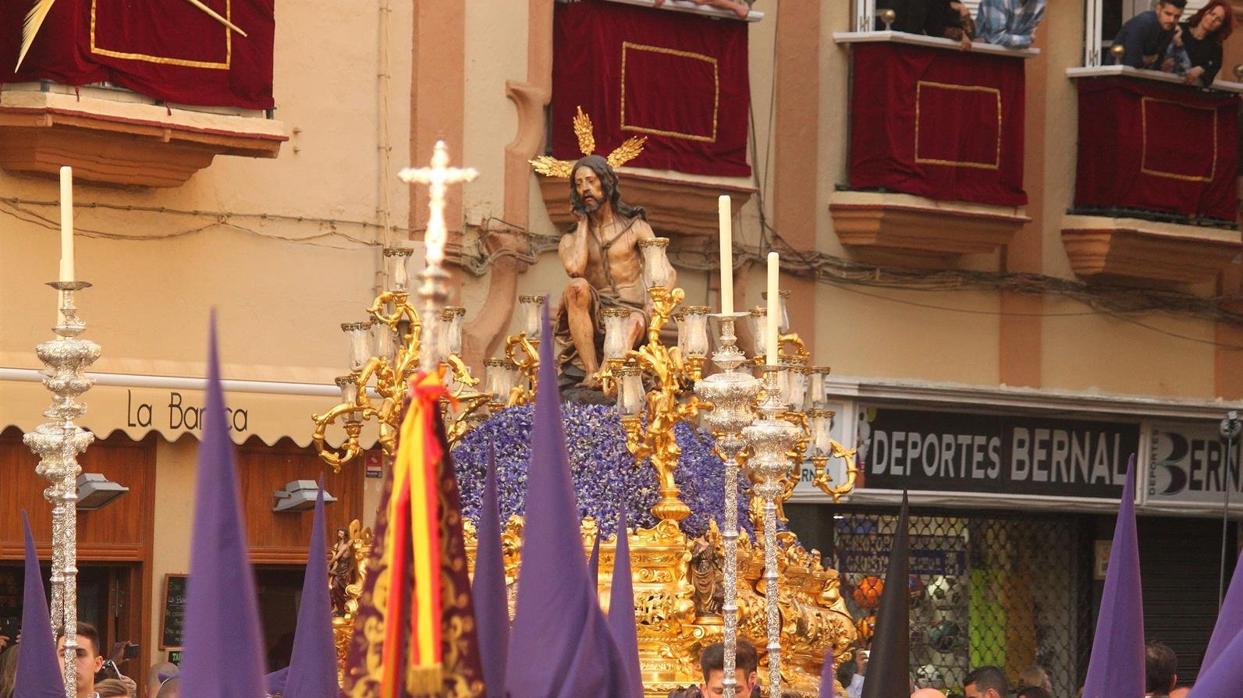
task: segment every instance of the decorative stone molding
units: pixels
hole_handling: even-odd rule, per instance
[[[1069,215],[1063,219],[1062,228],[1063,243],[1073,270],[1082,278],[1122,279],[1160,285],[1185,285],[1211,280],[1243,252],[1243,243],[1239,231],[1146,221],[1138,219]]]
[[[913,266],[942,265],[961,255],[994,252],[1009,242],[1014,233],[1030,220],[1022,209],[955,202],[936,201],[912,195],[865,192],[838,191],[831,195],[829,208],[835,231],[843,245],[864,257],[882,258],[887,262]]]
[[[195,110],[158,105],[125,90],[82,87],[77,95],[60,85],[56,91],[43,91],[39,85],[17,84],[0,88],[0,166],[11,173],[55,175],[61,165],[72,165],[77,180],[104,184],[170,188],[180,185],[196,172],[209,166],[217,155],[275,158],[287,137],[283,123],[265,118],[262,112],[244,112],[237,110]]]
[[[657,235],[671,237],[674,245],[688,237],[716,237],[718,233],[718,197],[723,194],[730,195],[733,214],[737,218],[741,209],[756,191],[750,180],[741,178],[704,177],[672,172],[623,167],[618,169],[621,190],[626,203],[646,208],[648,221]],[[576,221],[569,202],[569,185],[566,180],[540,177],[539,186],[549,215],[558,228],[567,228]]]
[[[515,106],[518,122],[514,139],[505,147],[504,172],[504,220],[522,230],[484,230],[485,245],[490,253],[503,249],[515,252],[514,256],[499,259],[491,270],[487,297],[480,314],[464,328],[464,358],[472,367],[481,368],[483,359],[498,350],[516,305],[518,277],[528,266],[517,259],[530,249],[523,231],[529,228],[531,171],[527,162],[540,151],[545,134],[545,109],[551,95],[553,0],[528,0],[528,51],[527,82],[506,81],[506,95]]]

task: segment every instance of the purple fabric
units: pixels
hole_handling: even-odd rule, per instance
[[[592,584],[592,588],[598,592],[599,566],[599,556],[602,533],[601,529],[597,529],[597,532],[593,542],[593,547],[588,562],[589,574]]]
[[[624,664],[590,584],[588,569],[582,554],[578,515],[562,424],[552,340],[541,342],[538,389],[531,440],[532,454],[528,477],[520,578],[507,665],[506,686],[512,698],[579,698],[583,696],[629,696]],[[541,337],[553,337],[545,304]]]
[[[508,603],[501,538],[501,528],[498,498],[495,452],[490,446],[488,466],[479,519],[475,573],[472,585],[472,596],[479,635],[479,647],[487,698],[504,698],[509,627]]]
[[[283,693],[285,698],[337,698],[340,689],[337,682],[335,641],[331,623],[332,616],[329,595],[323,490],[323,479],[321,475],[315,508],[302,594],[288,675]]]
[[[264,680],[266,690],[268,694],[284,694],[290,668],[286,667],[265,675]]]
[[[1107,572],[1082,698],[1142,698],[1145,694],[1145,647],[1141,583],[1135,513],[1135,455],[1128,462],[1127,477],[1116,522]]]
[[[65,693],[60,664],[56,651],[56,643],[52,634],[50,615],[27,513],[24,509],[21,513],[25,543],[25,564],[20,651],[17,660],[14,695],[26,698],[64,698]]]
[[[204,425],[196,478],[195,505],[185,619],[184,654],[181,676],[181,695],[197,698],[247,698],[263,696],[265,670],[253,570],[250,564],[242,517],[233,445],[229,439],[218,364],[214,311],[210,331]]]
[[[643,698],[642,674],[639,660],[631,564],[628,543],[626,511],[624,505],[619,508],[616,530],[616,547],[608,619],[609,628],[621,654],[630,691],[626,695],[638,698]],[[599,536],[597,536],[597,551],[599,544]]]
[[[819,698],[835,698],[834,687],[835,660],[831,646],[825,653],[823,660],[818,693]]]
[[[1191,691],[1190,698],[1238,698],[1243,691],[1243,638],[1243,632],[1236,632],[1235,636],[1218,656],[1217,659],[1207,671],[1202,668],[1197,681]]]
[[[1201,675],[1207,672],[1233,639],[1243,631],[1243,555],[1239,555],[1229,588],[1222,604],[1199,671]]]

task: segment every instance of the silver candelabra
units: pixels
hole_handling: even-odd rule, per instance
[[[784,366],[767,365],[763,367],[764,379],[763,396],[758,408],[761,416],[742,429],[742,436],[752,450],[750,466],[756,477],[755,491],[763,500],[764,573],[768,643],[767,648],[770,675],[769,695],[781,696],[780,644],[781,622],[778,601],[778,582],[776,516],[777,501],[784,492],[783,479],[790,471],[790,463],[787,454],[799,436],[799,429],[781,417],[788,405],[782,400],[781,377]]]
[[[748,372],[738,370],[747,361],[743,352],[736,347],[735,320],[745,317],[747,313],[714,314],[718,320],[720,336],[717,350],[713,355],[713,361],[723,370],[697,382],[695,388],[700,397],[712,404],[712,409],[702,413],[702,420],[715,437],[717,449],[725,465],[724,482],[724,598],[723,602],[724,698],[733,698],[737,686],[735,668],[737,632],[737,550],[738,528],[737,511],[740,456],[746,444],[740,431],[754,420],[753,404],[759,389],[759,381]]]
[[[76,459],[94,440],[94,435],[74,422],[86,412],[86,407],[79,399],[94,383],[83,371],[100,357],[101,349],[95,342],[78,337],[85,329],[85,323],[78,317],[73,293],[89,287],[89,282],[49,282],[60,293],[59,321],[53,330],[57,338],[37,344],[36,353],[46,367],[43,383],[54,395],[51,406],[42,414],[49,420],[23,436],[25,444],[41,458],[35,472],[52,483],[44,491],[44,496],[53,506],[53,522],[51,584],[51,617],[53,633],[64,635],[62,674],[67,698],[76,697],[77,610],[76,585],[77,568],[76,525],[77,478],[81,471]]]

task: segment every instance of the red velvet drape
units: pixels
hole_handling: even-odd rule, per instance
[[[205,4],[246,32],[246,37],[233,33],[188,2],[163,0],[56,0],[19,72],[14,73],[22,35],[22,19],[32,3],[7,2],[0,5],[0,82],[45,80],[74,85],[107,81],[156,99],[179,104],[265,109],[274,106],[272,92],[273,72],[274,0],[203,0]]]
[[[1079,141],[1075,208],[1135,209],[1233,221],[1237,218],[1238,122],[1238,96],[1124,77],[1079,79]]]
[[[596,152],[605,155],[632,135],[648,137],[643,154],[628,164],[633,166],[721,176],[747,176],[751,173],[746,157],[749,92],[747,57],[747,23],[614,3],[590,1],[555,5],[552,128],[553,155],[570,161],[582,156],[570,124],[577,106],[581,106],[595,124]]]
[[[1020,58],[893,43],[855,44],[852,69],[850,187],[864,189],[879,188],[941,200],[957,200],[1009,206],[1025,205],[1027,198],[1022,186],[1024,133],[1024,66]]]

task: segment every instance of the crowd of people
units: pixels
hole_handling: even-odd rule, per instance
[[[93,625],[79,622],[76,631],[77,652],[76,675],[77,680],[76,693],[77,698],[179,698],[178,666],[165,662],[157,664],[149,669],[147,684],[142,692],[136,681],[120,672],[116,664],[101,653],[99,633]],[[21,643],[12,642],[8,637],[0,636],[0,698],[16,698],[15,683]],[[64,636],[58,639],[58,651],[64,651]]]
[[[1233,31],[1235,20],[1228,0],[1212,0],[1181,23],[1187,0],[1157,0],[1154,9],[1139,13],[1124,23],[1106,57],[1106,62],[1141,69],[1169,72],[1182,76],[1187,85],[1210,86],[1222,66],[1223,44]],[[1030,48],[1046,8],[1046,0],[982,0],[974,19],[966,4],[957,0],[878,0],[877,28],[958,40],[967,51],[975,41],[1016,49]],[[892,22],[883,22],[880,10],[893,10]]]

